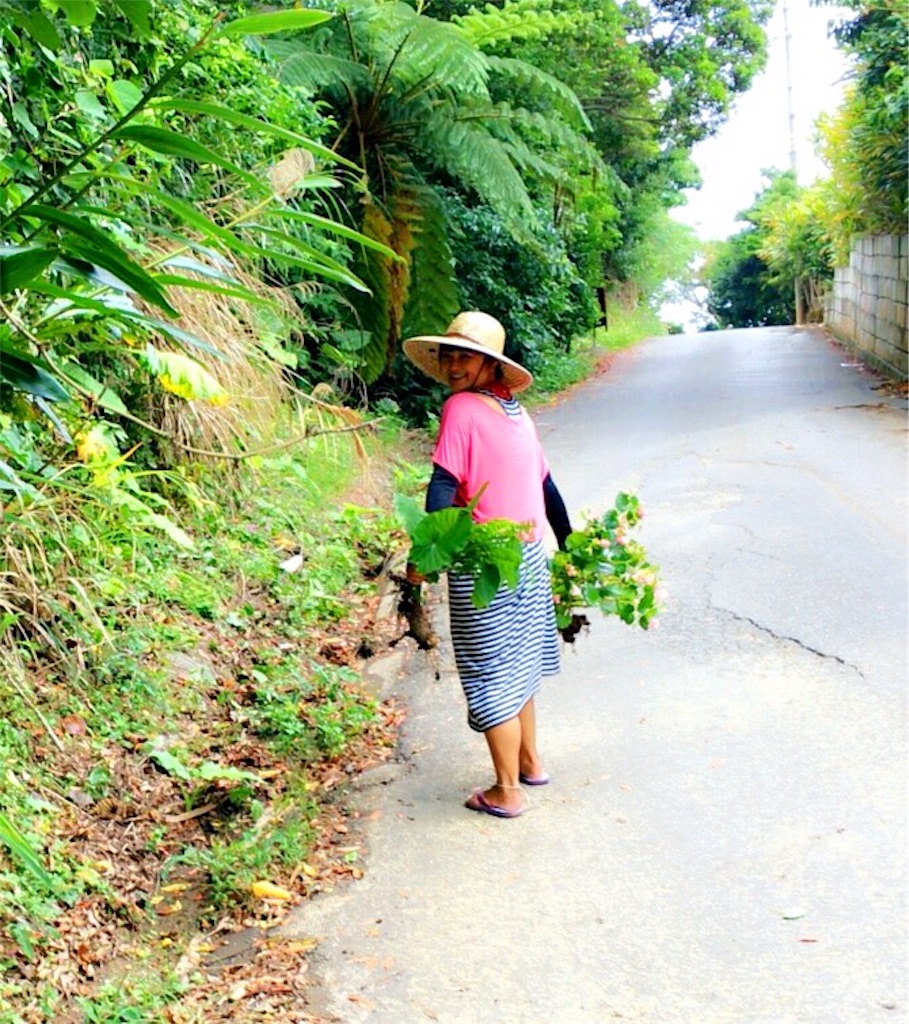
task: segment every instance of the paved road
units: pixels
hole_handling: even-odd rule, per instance
[[[532,793],[532,810],[518,820],[500,821],[463,810],[463,797],[489,778],[484,741],[468,731],[449,649],[442,648],[438,681],[424,655],[415,652],[379,666],[387,687],[406,695],[411,705],[401,765],[365,779],[357,798],[370,818],[365,878],[300,910],[292,928],[323,939],[314,963],[324,1011],[345,1024],[606,1024],[887,1024],[907,1021],[907,480],[905,403],[885,392],[820,330],[764,329],[655,339],[615,359],[609,371],[536,417],[556,478],[577,521],[583,508],[599,512],[622,489],[636,489],[648,512],[640,538],[661,567],[671,600],[657,631],[644,633],[603,618],[565,655],[563,675],[547,683],[539,699],[541,744],[554,783]]]

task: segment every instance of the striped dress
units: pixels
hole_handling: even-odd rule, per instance
[[[471,729],[482,732],[517,716],[527,702],[538,690],[543,676],[558,674],[560,666],[560,649],[556,627],[547,556],[542,541],[524,543],[519,585],[514,592],[503,586],[489,606],[479,610],[472,605],[473,579],[470,575],[448,574],[450,628],[456,663],[468,706],[468,723]]]
[[[478,610],[471,601],[474,582],[472,576],[449,573],[448,578],[450,629],[456,664],[467,702],[469,727],[481,733],[517,716],[527,702],[539,689],[542,677],[557,674],[560,668],[560,646],[556,626],[547,556],[541,539],[524,542],[518,588],[512,591],[503,585],[490,605]],[[497,400],[509,419],[518,424],[524,415],[518,400],[491,396]],[[544,459],[534,432],[529,443],[540,459]]]

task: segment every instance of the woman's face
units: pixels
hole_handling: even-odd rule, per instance
[[[454,393],[485,387],[493,383],[495,379],[496,361],[488,356],[473,351],[447,346],[441,347],[439,359],[441,371],[447,382],[449,389]]]

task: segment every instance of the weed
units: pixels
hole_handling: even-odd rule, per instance
[[[175,858],[174,864],[203,869],[208,877],[208,893],[212,909],[220,910],[231,903],[248,899],[253,882],[267,878],[277,870],[295,868],[308,860],[316,833],[312,823],[319,809],[311,796],[302,791],[293,793],[271,807],[268,814],[262,813],[251,827],[234,839],[215,837],[206,849],[191,847]]]
[[[157,977],[153,976],[145,977],[141,976],[105,983],[94,996],[79,998],[76,1002],[83,1015],[83,1024],[166,1024],[173,1019],[167,1011],[167,1006],[175,1001],[186,987],[174,976]]]

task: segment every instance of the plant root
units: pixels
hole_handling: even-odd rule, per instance
[[[400,595],[398,606],[398,613],[408,624],[407,630],[392,643],[396,644],[409,635],[421,650],[432,650],[438,646],[439,639],[432,626],[430,617],[423,602],[421,585],[411,583],[404,577],[394,576],[393,578],[399,587]]]
[[[583,614],[573,613],[571,620],[567,625],[559,628],[559,632],[566,643],[573,644],[578,634],[582,632],[589,632],[590,623],[587,617]]]

